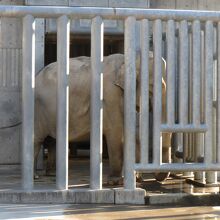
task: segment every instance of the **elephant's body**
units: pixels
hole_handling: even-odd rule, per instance
[[[115,54],[104,58],[103,67],[103,80],[104,88],[103,113],[103,134],[105,137],[107,142],[111,175],[115,177],[120,177],[122,173],[123,155],[123,91],[121,83],[124,75],[124,55],[120,54]],[[91,61],[89,57],[79,57],[70,59],[69,92],[69,141],[74,142],[85,141],[89,140],[90,134],[90,94],[91,72]],[[37,75],[36,80],[35,113],[35,160],[37,156],[41,145],[47,136],[56,137],[56,107],[57,63],[52,63],[46,67]],[[150,67],[150,94],[152,94],[152,70],[153,62],[151,58]]]

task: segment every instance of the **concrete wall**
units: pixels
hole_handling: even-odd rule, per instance
[[[174,9],[186,9],[203,10],[220,10],[220,1],[218,0],[150,0],[150,8],[155,8]]]
[[[149,3],[151,8],[163,8],[170,9],[168,8],[177,9],[190,9],[211,10],[219,10],[220,8],[220,4],[219,0],[26,0],[26,4],[29,5],[50,5],[71,6],[90,6],[111,7],[136,7],[147,8]],[[12,1],[7,1],[10,2],[14,2]]]
[[[20,19],[10,18],[1,18],[0,21],[0,144],[0,164],[15,164],[20,162],[20,139],[21,107],[20,103],[21,85],[21,73],[22,51],[22,35],[21,37],[22,24]],[[4,4],[15,5],[20,5],[24,4],[24,0],[0,0],[0,5],[6,5]]]
[[[82,6],[101,7],[134,7],[147,8],[149,4],[149,0],[26,0],[26,4],[29,5],[50,5],[69,6]]]

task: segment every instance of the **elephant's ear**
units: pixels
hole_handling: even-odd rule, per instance
[[[118,70],[116,73],[115,80],[114,84],[119,87],[123,90],[124,90],[124,79],[125,69],[125,65],[123,64]]]
[[[114,83],[117,87],[118,85],[123,91],[124,89],[124,82],[125,68],[125,64],[123,64],[119,69],[116,74],[116,78]],[[137,78],[135,79],[138,79],[140,70],[140,53],[137,53],[136,56],[136,76]]]

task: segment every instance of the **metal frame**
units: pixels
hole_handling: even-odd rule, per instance
[[[57,121],[58,125],[57,140],[57,190],[68,190],[68,98],[69,48],[69,19],[92,19],[92,86],[91,90],[92,98],[91,125],[92,129],[91,136],[91,174],[90,189],[102,190],[102,163],[101,159],[102,151],[102,92],[103,88],[102,75],[103,45],[103,19],[123,19],[125,23],[125,96],[124,100],[125,112],[125,138],[124,161],[125,179],[124,188],[132,191],[136,188],[134,171],[207,171],[220,170],[219,155],[219,149],[217,151],[217,164],[213,159],[213,151],[209,149],[212,145],[212,98],[213,50],[213,22],[219,22],[220,18],[220,12],[163,10],[149,9],[105,8],[75,7],[54,7],[38,6],[34,7],[20,6],[0,6],[0,17],[23,17],[23,91],[22,95],[23,119],[22,147],[23,151],[23,170],[23,189],[33,189],[33,142],[32,138],[34,133],[34,63],[35,59],[34,52],[34,39],[35,35],[34,18],[58,18],[58,106]],[[205,133],[205,163],[162,164],[162,147],[161,132],[200,132]],[[168,95],[167,100],[170,105],[174,100],[175,87],[174,85],[175,79],[173,58],[174,54],[175,22],[180,21],[180,75],[179,122],[175,124],[174,105],[171,111],[167,111],[167,122],[163,124],[161,120],[162,106],[161,100],[162,96],[161,82],[162,78],[162,21],[167,21],[168,25]],[[149,146],[143,132],[148,133],[148,127],[142,121],[148,122],[148,100],[148,93],[144,92],[144,84],[148,84],[148,37],[150,20],[153,20],[154,58],[154,101],[153,106],[154,110],[153,125],[153,164],[148,164],[148,154]],[[135,165],[135,138],[136,114],[135,110],[136,100],[135,21],[142,18],[141,25],[141,77],[142,81],[141,90],[141,152],[147,155],[141,155],[141,163]],[[205,22],[205,123],[200,122],[200,97],[196,94],[200,88],[199,77],[200,50],[199,52],[200,43],[197,39],[200,31],[200,22]],[[189,79],[188,74],[189,69],[188,62],[189,47],[188,26],[188,21],[193,21],[192,30],[193,53],[192,58],[193,81],[198,83],[193,84],[193,115],[192,122],[188,121],[189,114],[188,97],[187,99]],[[217,127],[219,131],[219,95],[217,102],[218,123]],[[218,72],[219,70],[219,56],[218,58]],[[218,52],[219,50],[219,39],[218,41]],[[218,24],[218,35],[219,33],[219,23]],[[217,144],[219,148],[219,139]]]

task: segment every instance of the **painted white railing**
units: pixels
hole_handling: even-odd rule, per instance
[[[57,189],[62,190],[68,189],[68,98],[69,46],[69,24],[71,19],[92,19],[91,34],[92,85],[91,94],[91,156],[90,189],[102,190],[102,163],[101,159],[102,149],[102,87],[103,33],[103,19],[120,19],[125,21],[125,60],[124,129],[124,189],[135,190],[136,186],[135,179],[135,171],[153,172],[158,171],[215,171],[220,170],[220,145],[220,135],[215,141],[212,133],[213,125],[213,68],[214,64],[213,57],[213,38],[217,39],[216,45],[218,54],[220,53],[220,12],[214,12],[138,9],[74,7],[45,7],[7,6],[0,6],[0,17],[23,17],[23,63],[22,104],[23,108],[22,145],[22,165],[23,189],[28,190],[33,189],[33,154],[34,116],[35,40],[35,18],[57,18],[58,70],[57,123]],[[183,133],[202,133],[205,139],[204,152],[204,162],[198,163],[162,163],[162,147],[161,136],[162,132]],[[136,58],[135,33],[136,20],[140,20],[141,24],[141,113],[140,128],[141,158],[140,163],[135,163],[136,129],[136,69],[135,62]],[[149,142],[148,138],[149,128],[148,123],[149,113],[149,70],[149,40],[151,25],[153,26],[154,58],[153,120],[153,162],[149,164]],[[165,29],[167,40],[167,111],[166,123],[161,123],[162,107],[162,89],[161,85],[162,75],[162,33]],[[220,123],[219,97],[220,85],[219,79],[220,61],[220,56],[218,56],[217,93],[216,107],[217,111],[216,129],[218,134]],[[213,141],[216,142],[216,156],[213,152]],[[197,152],[201,152],[200,145],[195,146]],[[175,66],[179,58],[179,69]],[[179,81],[178,87],[175,85],[177,77]],[[174,103],[178,101],[178,108],[176,109]],[[202,59],[205,63],[202,69]],[[213,179],[213,173],[208,178]],[[177,110],[178,117],[174,116]],[[192,33],[188,32],[191,27]],[[188,98],[190,93],[192,99]],[[178,89],[178,99],[176,98]],[[175,46],[178,45],[179,51]]]

